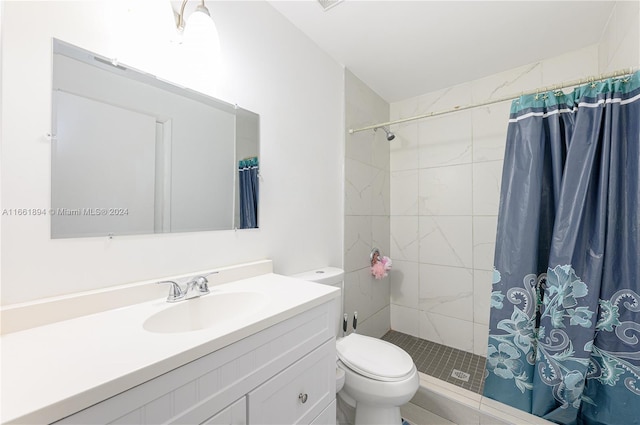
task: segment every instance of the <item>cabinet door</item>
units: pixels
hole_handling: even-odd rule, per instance
[[[246,416],[246,397],[242,397],[242,398],[205,421],[202,425],[247,425]]]
[[[310,424],[335,398],[335,340],[331,339],[271,379],[248,394],[248,419],[250,424]]]
[[[336,400],[334,399],[329,406],[314,419],[311,425],[336,425],[337,423],[336,404]]]

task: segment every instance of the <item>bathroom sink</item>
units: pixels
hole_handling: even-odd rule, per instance
[[[145,330],[155,333],[178,333],[196,331],[210,328],[233,320],[237,320],[253,314],[267,304],[267,298],[264,294],[257,292],[222,292],[210,294],[196,298],[180,301],[165,309],[150,316],[142,325]]]

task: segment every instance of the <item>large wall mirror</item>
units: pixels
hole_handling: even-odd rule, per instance
[[[51,236],[58,238],[221,230],[257,227],[259,128],[259,115],[200,93],[166,82],[146,73],[59,40],[53,39],[52,149],[52,195]]]

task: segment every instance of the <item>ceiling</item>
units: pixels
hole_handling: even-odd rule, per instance
[[[271,0],[270,4],[337,61],[345,66],[388,102],[395,102],[565,53],[595,44],[599,41],[615,2],[609,1],[410,1],[389,0],[385,1],[345,0],[327,11],[315,0],[279,1]]]

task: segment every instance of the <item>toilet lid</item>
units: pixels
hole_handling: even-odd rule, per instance
[[[392,344],[382,340],[357,334],[351,334],[337,341],[336,346],[339,359],[348,367],[358,373],[369,378],[381,381],[396,381],[404,379],[406,376],[413,372],[414,366],[412,358],[402,349]]]

